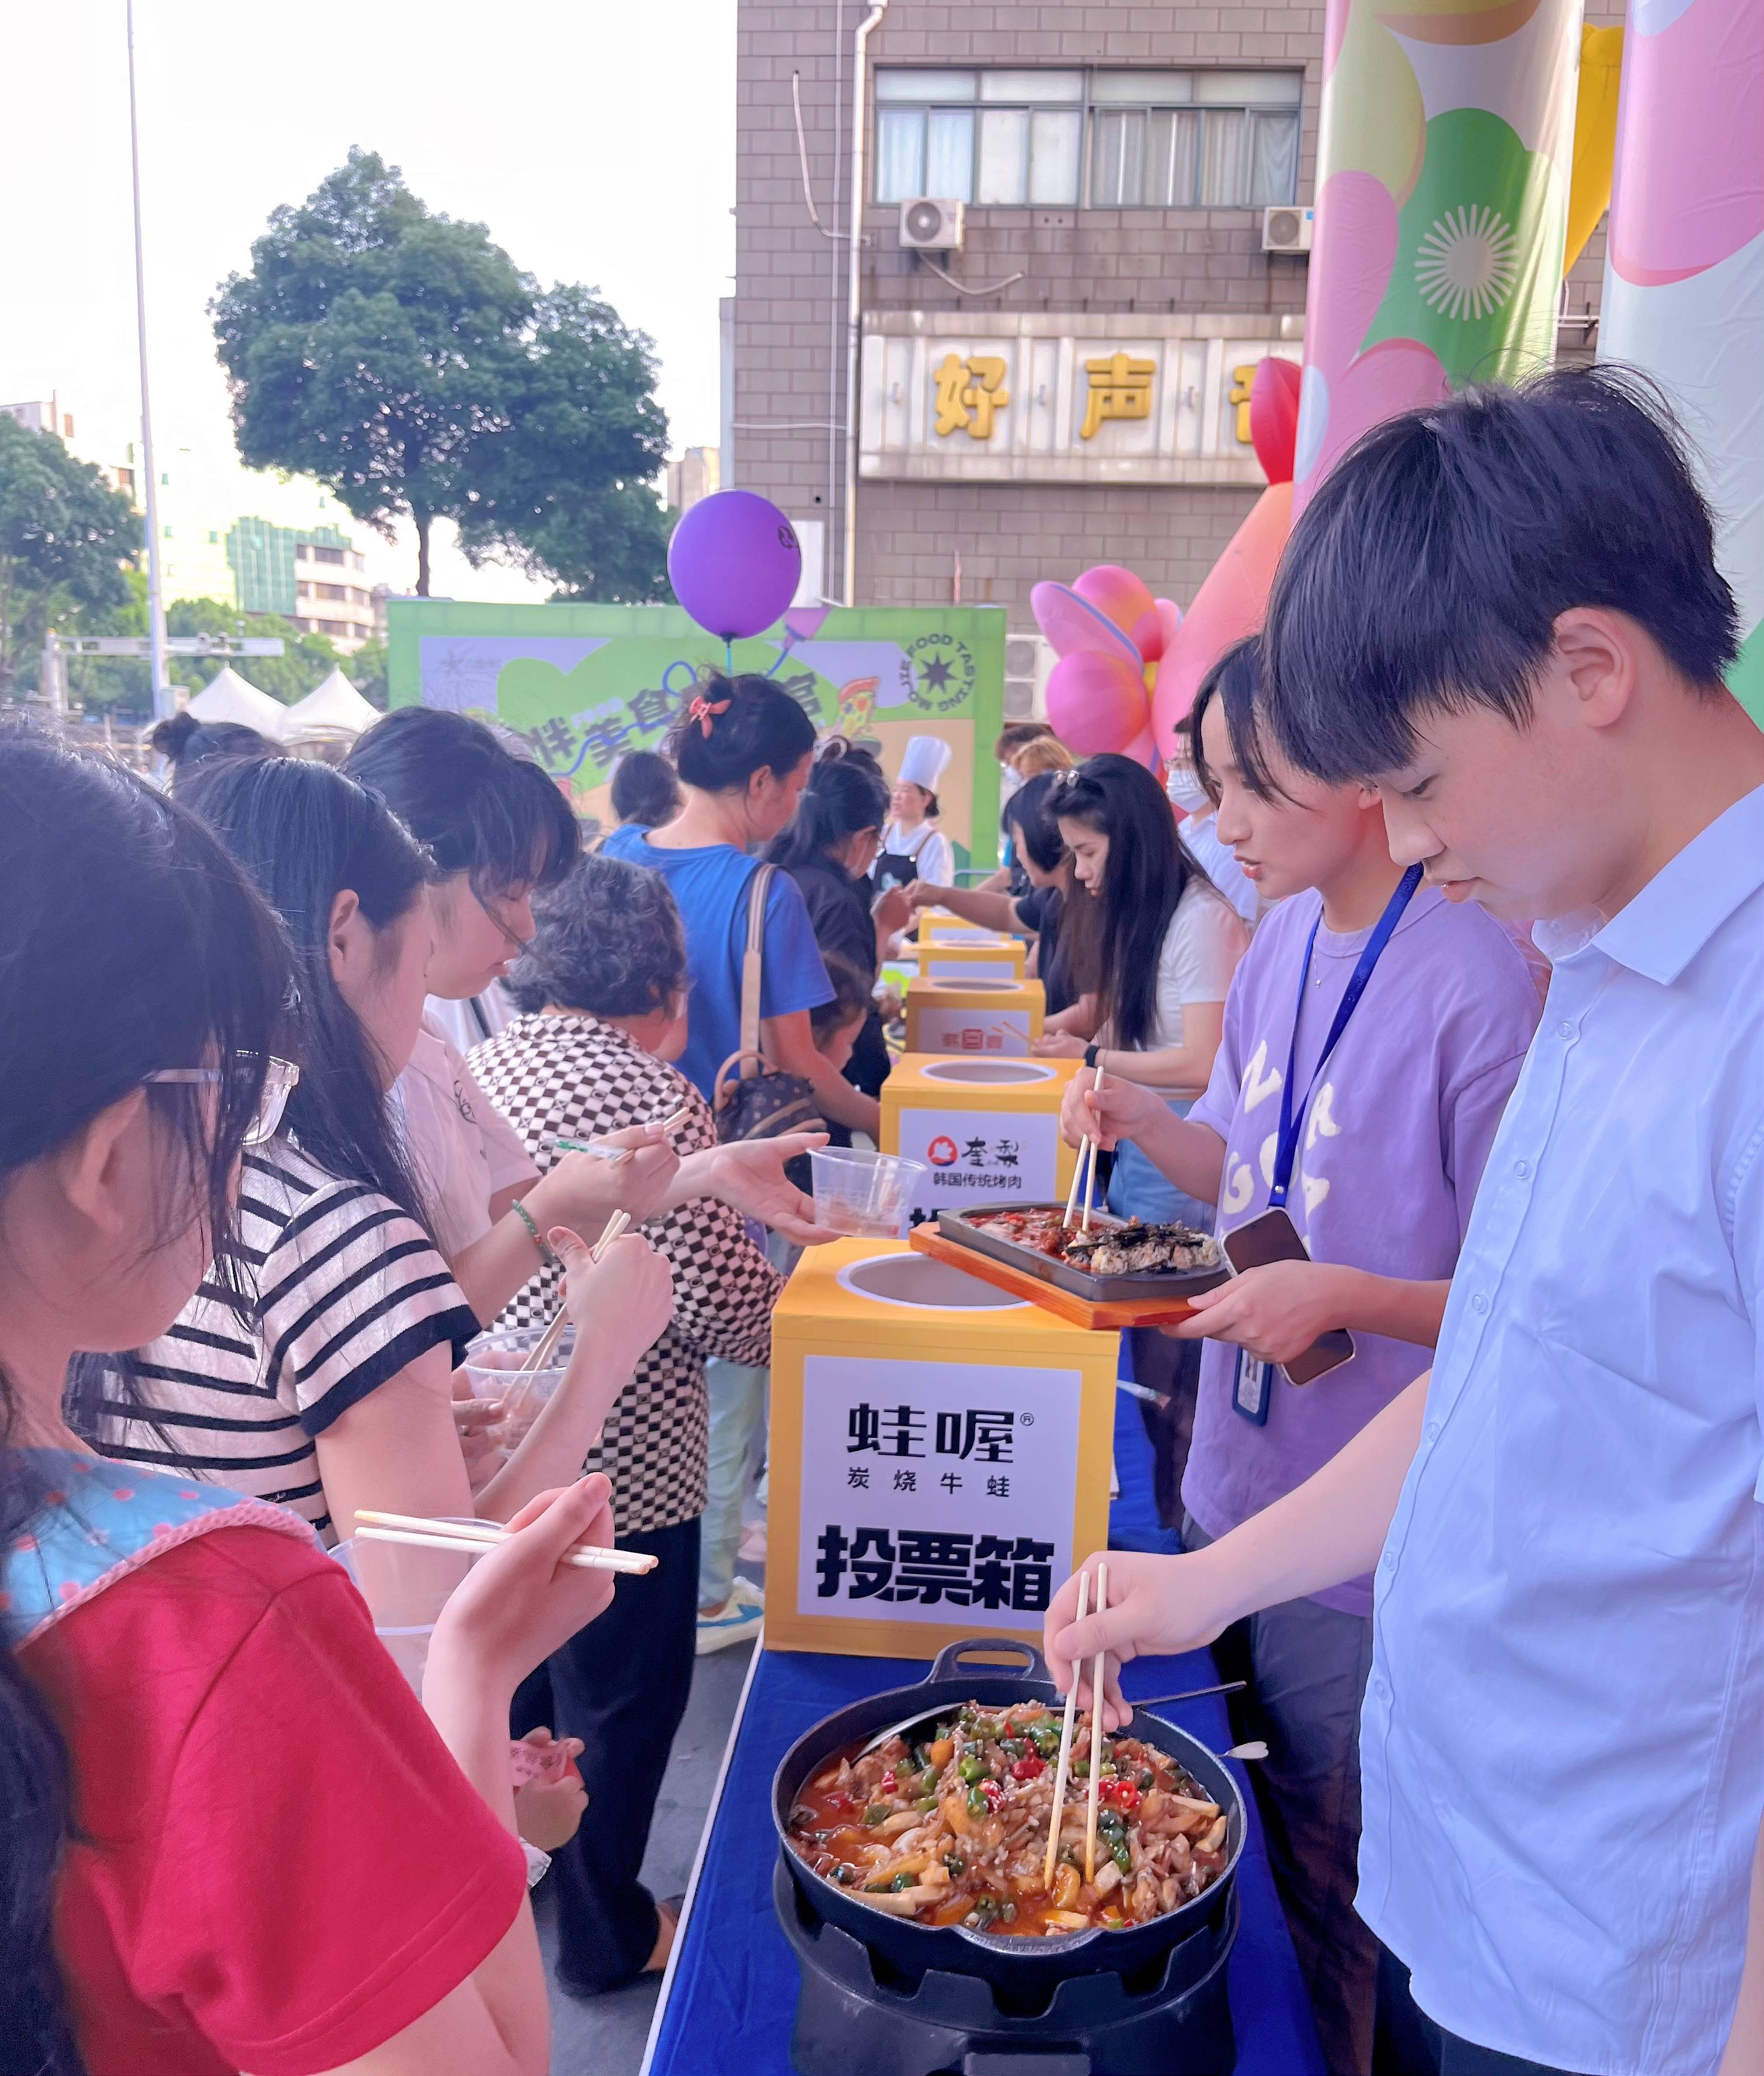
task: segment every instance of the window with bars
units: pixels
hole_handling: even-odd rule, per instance
[[[882,69],[876,75],[875,201],[886,203],[928,194],[984,206],[1229,208],[1290,204],[1297,200],[1303,75],[1297,72],[1152,69],[1073,71]]]

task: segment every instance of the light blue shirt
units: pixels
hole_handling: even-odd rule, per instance
[[[1554,967],[1542,1020],[1490,1153],[1450,1294],[1422,1431],[1376,1576],[1375,1659],[1363,1710],[1360,1914],[1412,1971],[1416,1999],[1446,2029],[1488,2048],[1589,2076],[1713,2076],[1733,2019],[1746,1935],[1749,1873],[1764,1807],[1764,1509],[1759,1505],[1764,1294],[1764,788],[1721,816],[1597,932],[1538,929]]]

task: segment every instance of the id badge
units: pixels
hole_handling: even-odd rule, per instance
[[[1256,1425],[1266,1424],[1271,1393],[1269,1364],[1250,1356],[1246,1349],[1238,1348],[1232,1403],[1235,1413]]]

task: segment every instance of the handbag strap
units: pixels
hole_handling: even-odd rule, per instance
[[[739,1048],[743,1057],[740,1072],[745,1080],[760,1070],[762,1055],[760,1032],[765,916],[770,886],[777,867],[770,862],[759,864],[749,882],[746,934],[742,965]]]

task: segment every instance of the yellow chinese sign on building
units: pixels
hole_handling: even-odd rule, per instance
[[[935,433],[942,437],[965,430],[971,438],[984,442],[991,436],[997,413],[1011,402],[1010,392],[1002,387],[1007,364],[1002,357],[973,355],[964,359],[952,352],[935,368]]]
[[[1238,442],[1247,445],[1252,442],[1251,415],[1251,397],[1254,379],[1260,363],[1251,362],[1231,368],[1232,385],[1227,395],[1227,403],[1235,408],[1235,437]]]
[[[1089,387],[1085,413],[1081,430],[1081,438],[1091,440],[1103,423],[1111,420],[1144,420],[1150,417],[1156,364],[1152,359],[1139,359],[1119,351],[1110,357],[1085,361]]]

